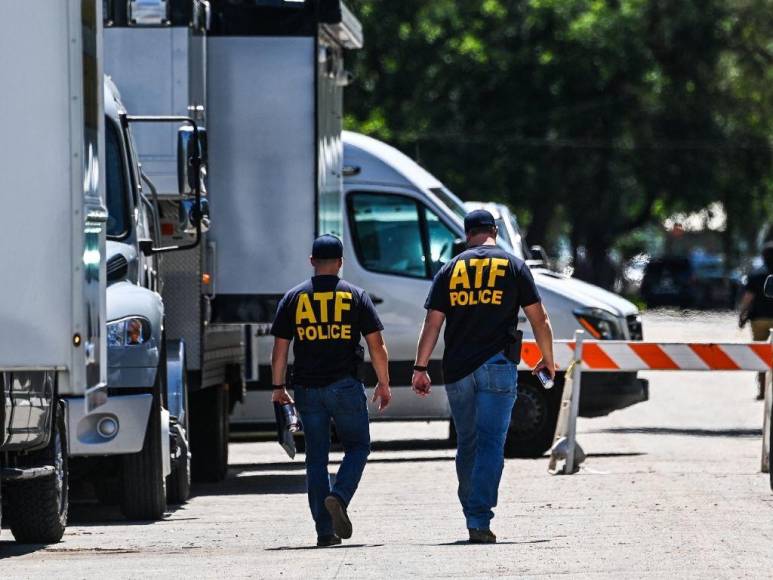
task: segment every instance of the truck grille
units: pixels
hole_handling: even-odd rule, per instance
[[[639,341],[643,340],[643,330],[642,326],[641,315],[636,314],[634,315],[630,315],[626,317],[626,320],[630,338],[630,340]]]

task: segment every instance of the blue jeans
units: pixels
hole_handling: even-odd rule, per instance
[[[367,399],[363,384],[355,378],[345,378],[323,388],[305,388],[301,386],[294,386],[295,402],[303,423],[306,446],[306,465],[308,500],[318,536],[334,534],[331,517],[324,506],[324,499],[332,493],[342,500],[344,505],[348,506],[359,484],[370,450],[370,441]],[[330,425],[331,417],[335,423],[336,431],[345,451],[344,457],[335,478],[335,484],[331,487],[328,466],[330,443]]]
[[[456,467],[459,485],[458,494],[466,520],[468,528],[489,529],[490,521],[494,516],[492,509],[497,503],[498,489],[504,464],[504,446],[517,393],[517,367],[500,353],[490,359],[471,374],[456,382],[445,385],[457,435]]]

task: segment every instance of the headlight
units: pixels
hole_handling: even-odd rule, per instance
[[[151,334],[150,324],[148,320],[138,317],[131,317],[107,324],[107,346],[112,347],[139,345],[144,343],[150,338]]]
[[[585,307],[576,309],[573,313],[583,328],[584,328],[591,334],[594,339],[611,340],[623,338],[624,334],[618,318],[611,313],[602,309]]]

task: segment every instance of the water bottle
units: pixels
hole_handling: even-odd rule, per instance
[[[292,403],[287,403],[280,406],[286,422],[288,431],[291,433],[295,433],[302,430],[302,425],[295,407]]]
[[[536,375],[545,389],[550,389],[554,386],[554,382],[547,370],[543,368],[537,371]]]

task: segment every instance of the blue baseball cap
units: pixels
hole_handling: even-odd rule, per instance
[[[465,217],[464,222],[465,233],[474,229],[481,228],[492,228],[497,225],[493,216],[489,211],[480,209],[469,212]]]
[[[341,240],[337,237],[330,234],[325,234],[315,239],[312,248],[312,258],[325,260],[326,259],[338,259],[343,257],[343,246]]]

